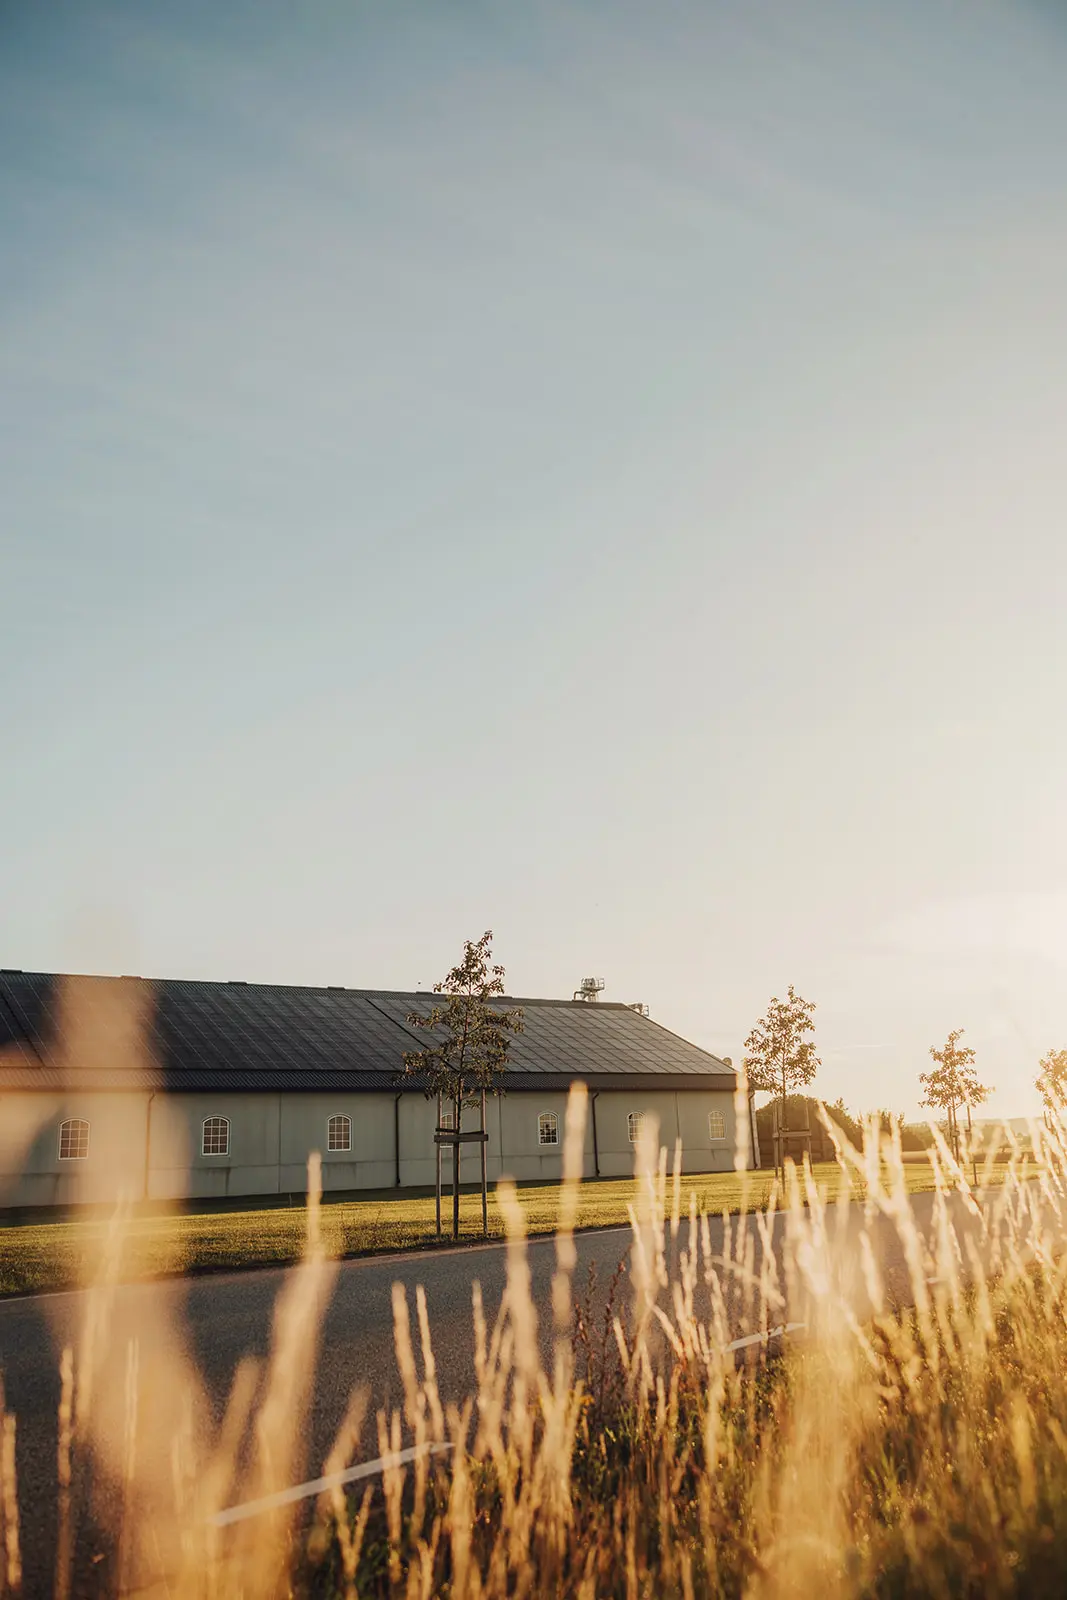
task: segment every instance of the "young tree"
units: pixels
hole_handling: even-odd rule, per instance
[[[773,996],[766,1014],[755,1026],[745,1041],[744,1061],[750,1087],[776,1096],[779,1100],[780,1130],[785,1131],[787,1098],[790,1092],[797,1092],[811,1083],[820,1064],[813,1041],[804,1036],[813,1031],[814,1004],[799,997],[791,983],[786,1001]]]
[[[1040,1072],[1034,1083],[1044,1102],[1046,1123],[1051,1124],[1053,1118],[1058,1114],[1062,1116],[1067,1105],[1067,1049],[1050,1050],[1039,1063]]]
[[[481,1133],[486,1133],[486,1095],[501,1093],[501,1081],[507,1069],[511,1036],[524,1030],[522,1009],[503,1010],[490,1003],[504,994],[504,966],[492,964],[492,930],[487,930],[478,942],[465,941],[464,959],[434,986],[434,993],[447,997],[424,1015],[412,1013],[407,1020],[412,1027],[436,1032],[436,1041],[423,1050],[404,1054],[404,1067],[396,1081],[418,1084],[427,1098],[452,1102],[453,1120],[453,1236],[459,1238],[459,1193],[463,1110],[481,1104]],[[481,1143],[483,1231],[488,1232],[485,1139]]]
[[[950,1144],[958,1164],[960,1159],[960,1146],[958,1116],[960,1109],[966,1109],[968,1133],[971,1133],[971,1109],[982,1104],[992,1091],[992,1087],[979,1084],[974,1064],[975,1054],[973,1048],[957,1044],[965,1030],[952,1030],[941,1050],[931,1046],[930,1053],[936,1064],[930,1073],[920,1074],[920,1082],[924,1090],[923,1104],[945,1112]]]

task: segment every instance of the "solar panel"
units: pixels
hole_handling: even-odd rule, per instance
[[[144,996],[149,1002],[149,1043],[142,1072],[151,1075],[153,1061],[174,1086],[294,1087],[321,1085],[388,1088],[403,1065],[403,1055],[431,1045],[439,1035],[410,1024],[411,1012],[425,1016],[441,998],[426,994],[159,980],[149,983]],[[687,1079],[713,1077],[733,1082],[733,1072],[711,1055],[623,1006],[509,1000],[506,1005],[524,1010],[525,1032],[511,1037],[509,1074],[516,1083],[574,1077]],[[26,1063],[63,1065],[55,1053],[61,1044],[63,1060],[78,1064],[77,1041],[58,1039],[58,1030],[71,1013],[62,1001],[61,980],[50,975],[0,973],[0,1046],[18,1047],[19,1057],[0,1066],[0,1082],[11,1082],[9,1073],[32,1070]],[[105,1016],[104,1004],[114,1002],[116,980],[79,979],[74,1017]],[[93,1066],[94,1081],[129,1081],[129,1068]]]

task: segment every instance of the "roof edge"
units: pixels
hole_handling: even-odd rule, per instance
[[[290,1068],[252,1070],[228,1069],[223,1075],[212,1069],[180,1068],[168,1074],[131,1071],[126,1073],[88,1072],[71,1080],[52,1067],[7,1065],[0,1068],[0,1091],[75,1094],[90,1093],[155,1092],[166,1094],[339,1093],[351,1094],[424,1095],[425,1091],[416,1084],[401,1086],[387,1073],[374,1083],[352,1083],[353,1073],[320,1069],[310,1083],[308,1071],[299,1076]],[[729,1069],[722,1073],[522,1073],[502,1086],[503,1095],[568,1091],[572,1083],[581,1082],[593,1093],[614,1089],[644,1093],[700,1090],[734,1094],[735,1080]]]
[[[225,990],[231,988],[297,991],[319,994],[346,994],[371,1001],[378,999],[439,1002],[446,998],[431,989],[409,991],[358,987],[339,984],[313,984],[253,979],[229,979],[131,974],[56,972],[32,969],[0,968],[0,978],[21,978],[39,980],[68,979],[114,983],[118,982],[209,987]],[[500,1005],[564,1007],[592,1011],[633,1011],[633,1005],[617,1001],[598,1001],[594,1004],[569,997],[507,995],[494,998]]]

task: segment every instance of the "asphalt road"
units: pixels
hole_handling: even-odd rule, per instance
[[[416,1283],[425,1287],[442,1398],[461,1400],[473,1383],[472,1284],[479,1281],[490,1323],[497,1311],[505,1287],[506,1247],[492,1245],[344,1262],[337,1269],[323,1323],[319,1352],[301,1345],[300,1356],[314,1372],[303,1460],[291,1463],[294,1478],[315,1476],[324,1460],[356,1386],[367,1386],[372,1402],[361,1445],[366,1456],[378,1455],[374,1411],[402,1399],[393,1346],[392,1285],[399,1281],[413,1293]],[[282,1268],[117,1288],[105,1339],[118,1361],[135,1333],[141,1349],[142,1430],[153,1436],[152,1407],[159,1409],[155,1433],[162,1457],[174,1427],[173,1387],[181,1383],[182,1355],[173,1330],[180,1330],[209,1397],[205,1411],[220,1419],[239,1361],[268,1355],[275,1302],[290,1273]],[[88,1303],[83,1292],[0,1301],[0,1360],[8,1408],[18,1416],[17,1459],[26,1597],[51,1595],[55,1540],[57,1417],[60,1398],[59,1350],[76,1339]],[[629,1263],[631,1236],[629,1228],[579,1234],[574,1286],[583,1288],[591,1264],[597,1273],[597,1308],[618,1264]],[[539,1311],[543,1347],[551,1337],[550,1288],[555,1266],[554,1242],[531,1240],[528,1249],[532,1294]],[[858,1312],[868,1309],[855,1239],[862,1226],[862,1207],[851,1206],[836,1252]],[[875,1229],[876,1253],[896,1299],[908,1300],[908,1277],[895,1230],[882,1223]],[[807,1291],[794,1284],[785,1316],[789,1321],[806,1322],[813,1311]],[[933,1196],[916,1196],[913,1210],[921,1232],[929,1226]],[[730,1304],[731,1334],[747,1334],[740,1297]],[[91,1534],[79,1555],[79,1565],[100,1556]],[[712,1248],[722,1251],[722,1220],[712,1222]],[[102,1430],[110,1436],[123,1433],[119,1414]],[[784,1231],[780,1217],[773,1237],[780,1260]],[[625,1280],[620,1301],[627,1307],[633,1291]],[[120,1368],[109,1386],[123,1392]]]

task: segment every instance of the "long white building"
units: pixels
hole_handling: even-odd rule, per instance
[[[412,1012],[425,1014],[435,998],[426,994],[236,983],[65,976],[4,971],[0,973],[0,1208],[31,1207],[117,1200],[209,1199],[303,1193],[309,1152],[322,1152],[324,1189],[334,1192],[420,1187],[434,1183],[436,1104],[395,1082],[405,1053],[426,1047],[428,1035],[408,1022]],[[525,1010],[525,1031],[514,1039],[504,1096],[489,1101],[488,1174],[527,1181],[560,1177],[565,1111],[570,1082],[582,1079],[590,1090],[585,1153],[585,1177],[630,1175],[642,1118],[654,1115],[667,1148],[681,1138],[685,1172],[729,1170],[735,1157],[734,1074],[729,1065],[624,1005],[511,998],[501,1004]],[[477,1175],[477,1148],[467,1147],[465,1177]]]

